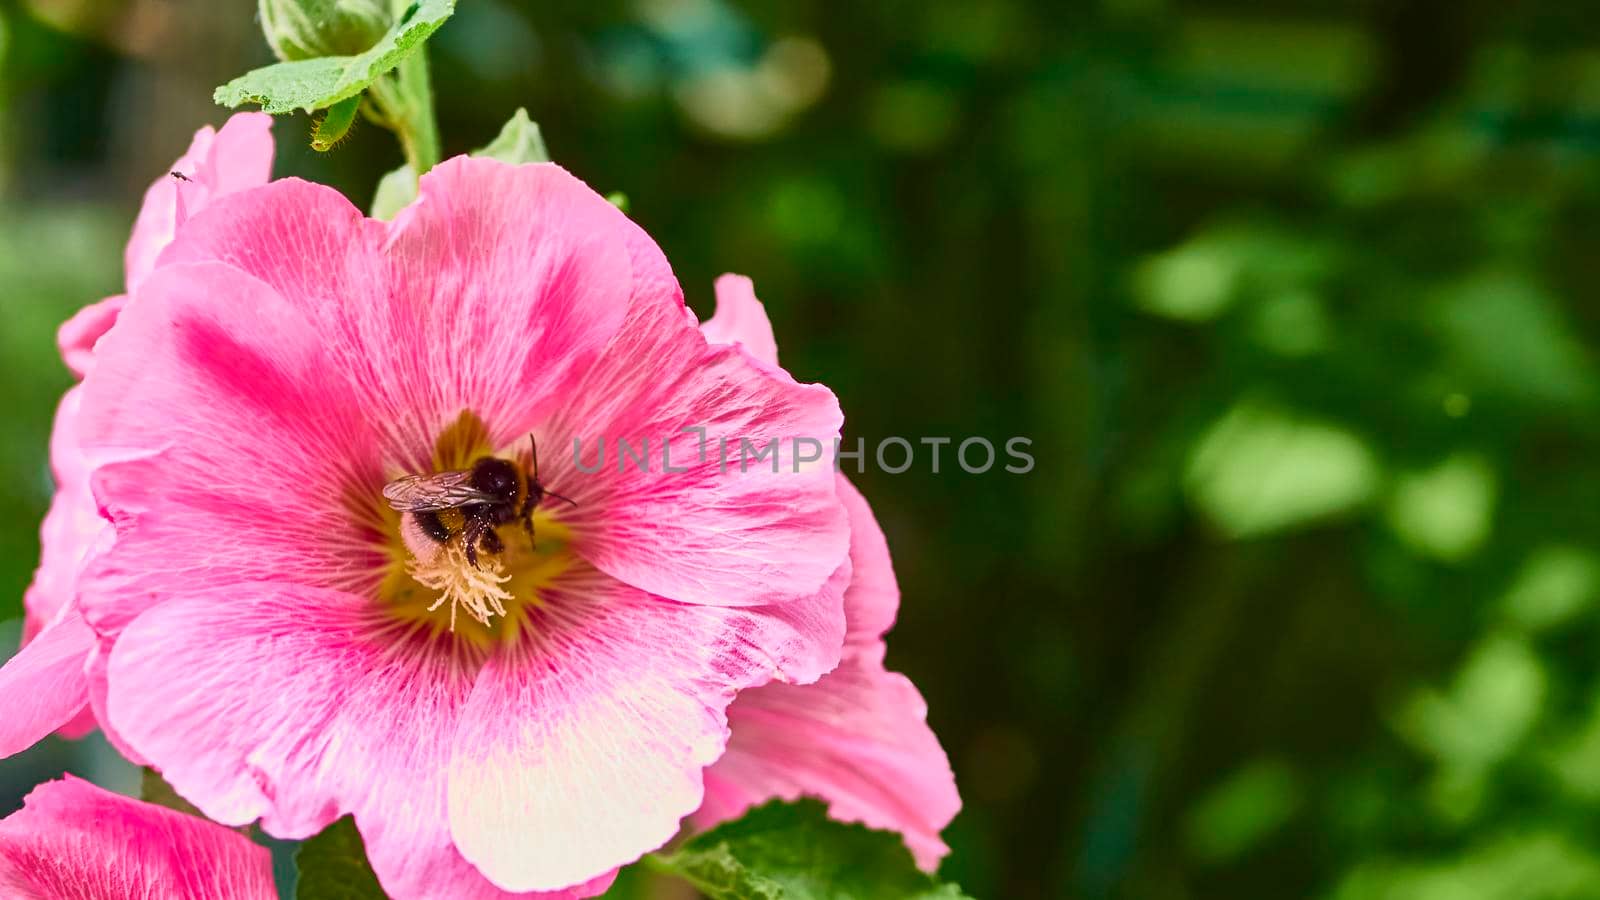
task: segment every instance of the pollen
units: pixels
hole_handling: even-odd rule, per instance
[[[431,613],[441,608],[446,602],[450,604],[450,631],[455,632],[458,607],[480,624],[487,626],[495,616],[504,617],[507,613],[507,603],[514,599],[505,586],[511,579],[500,559],[480,555],[478,567],[468,561],[459,541],[451,541],[427,559],[412,557],[407,564],[407,571],[418,584],[439,594],[427,611]]]

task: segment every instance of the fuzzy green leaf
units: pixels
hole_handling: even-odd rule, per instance
[[[455,0],[416,0],[376,44],[363,53],[347,56],[330,56],[279,63],[254,70],[218,88],[214,96],[216,103],[231,108],[255,102],[267,113],[286,113],[298,108],[310,112],[328,107],[357,95],[415,51],[454,12]]]
[[[677,852],[649,857],[651,867],[686,879],[713,900],[965,900],[966,896],[954,885],[940,884],[917,869],[905,846],[895,834],[829,820],[821,803],[804,799],[797,803],[770,803],[688,841]]]
[[[381,887],[366,858],[363,841],[351,817],[345,816],[301,844],[295,857],[298,873],[296,896],[299,900],[387,900],[387,896]]]
[[[525,109],[519,108],[503,127],[495,139],[484,147],[471,154],[476,157],[487,157],[513,164],[551,161],[539,127],[529,117]]]

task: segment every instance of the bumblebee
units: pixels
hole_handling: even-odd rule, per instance
[[[538,477],[537,447],[530,434],[531,470],[499,457],[483,456],[468,469],[402,477],[388,483],[381,492],[391,508],[412,516],[419,531],[442,546],[459,537],[466,559],[476,569],[479,551],[492,554],[502,553],[506,547],[495,529],[513,521],[520,521],[531,542],[534,530],[532,513],[547,496],[573,503],[570,499],[547,490]]]

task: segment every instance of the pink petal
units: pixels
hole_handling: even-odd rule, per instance
[[[26,749],[53,731],[72,722],[81,713],[88,699],[84,666],[94,640],[93,632],[76,611],[70,611],[44,626],[40,633],[0,668],[0,697],[6,698],[6,713],[0,720],[0,759]]]
[[[140,615],[119,637],[110,664],[110,717],[128,741],[154,761],[177,791],[218,822],[239,826],[259,818],[267,832],[290,840],[310,836],[343,814],[353,813],[375,871],[388,893],[405,898],[507,898],[466,863],[451,845],[445,810],[445,769],[452,737],[479,663],[440,641],[412,634],[365,598],[323,589],[258,583],[236,586],[224,596],[201,595],[167,602]]]
[[[851,530],[849,553],[855,572],[845,598],[848,629],[846,654],[862,655],[881,662],[884,652],[881,637],[892,627],[899,604],[899,591],[885,537],[864,497],[842,474],[836,480],[838,496],[845,506]],[[749,278],[727,273],[716,280],[716,313],[699,327],[710,343],[736,345],[753,358],[765,364],[777,365],[777,348],[770,322]]]
[[[108,698],[109,692],[109,662],[115,642],[112,638],[98,637],[85,664],[90,708],[95,722],[108,742],[127,760],[137,766],[150,766],[152,762],[131,746],[110,721]]]
[[[363,525],[347,504],[353,490],[375,498],[384,479],[380,447],[370,434],[365,407],[324,351],[321,332],[266,285],[224,264],[168,264],[155,271],[96,351],[98,363],[83,384],[82,441],[95,468],[93,490],[117,529],[111,549],[94,556],[79,585],[86,617],[109,636],[140,611],[176,591],[224,587],[239,581],[293,576],[314,584],[351,590],[377,580],[385,557],[375,527]]]
[[[571,385],[616,331],[625,311],[632,279],[625,238],[632,224],[604,199],[554,164],[509,166],[494,160],[462,158],[445,161],[421,179],[419,199],[389,223],[369,221],[333,190],[288,179],[231,198],[203,212],[175,243],[162,262],[220,260],[257,276],[315,323],[331,365],[345,374],[397,464],[417,472],[430,457],[435,436],[467,408],[486,421],[498,446],[518,445],[549,411],[570,402]]]
[[[725,710],[738,689],[776,677],[809,682],[832,666],[842,632],[838,592],[850,576],[845,565],[822,595],[762,609],[680,605],[647,595],[594,571],[565,578],[559,590],[549,591],[517,643],[492,656],[462,716],[451,765],[449,788],[450,828],[462,853],[496,882],[511,889],[555,888],[630,862],[665,843],[702,800],[702,768],[721,755],[727,736]]]
[[[153,269],[159,254],[170,243],[181,224],[219,197],[269,182],[274,147],[270,133],[271,116],[260,113],[240,113],[232,116],[218,132],[207,126],[197,131],[188,151],[173,164],[171,171],[184,175],[186,181],[163,172],[148,189],[125,252],[127,292],[133,293]]]
[[[0,896],[30,900],[233,900],[276,900],[269,852],[242,835],[201,819],[111,793],[69,775],[33,789],[23,809],[0,821]]]
[[[695,817],[696,827],[707,828],[772,798],[792,800],[804,794],[824,799],[833,818],[902,833],[920,866],[932,870],[948,850],[938,835],[961,807],[948,759],[925,720],[927,706],[910,681],[873,663],[851,659],[813,685],[770,684],[742,693],[727,713],[733,736],[725,755],[706,772],[706,802]]]
[[[737,343],[755,359],[772,366],[778,366],[778,351],[772,325],[762,304],[756,296],[751,278],[734,274],[724,274],[715,281],[716,308],[714,315],[701,325],[702,332],[711,343]]]
[[[57,488],[41,528],[41,559],[33,580],[24,595],[25,616],[23,638],[24,646],[75,601],[80,570],[97,546],[110,540],[110,525],[100,516],[90,491],[88,466],[79,444],[81,387],[73,387],[63,396],[53,427],[51,441],[52,469]],[[66,738],[81,738],[94,728],[94,719],[88,708],[82,708],[59,731]],[[76,692],[77,682],[65,682],[61,689]]]
[[[736,347],[710,345],[695,326],[674,280],[660,277],[641,283],[621,331],[548,430],[572,442],[543,461],[548,485],[578,502],[576,508],[561,513],[575,533],[578,552],[604,571],[644,590],[684,602],[726,605],[758,605],[814,595],[837,568],[849,544],[845,514],[835,494],[832,459],[842,419],[835,397],[823,386],[798,384],[781,370],[752,361]],[[778,440],[778,472],[769,461],[740,466],[741,438],[758,450]],[[636,270],[660,271],[659,252],[640,232],[633,245]],[[648,440],[648,467],[621,463],[621,440],[636,450]],[[818,459],[799,467],[794,438],[815,439]],[[591,467],[603,441],[606,455],[598,473],[578,471],[579,441],[585,468]],[[719,441],[729,440],[728,464],[721,463]]]
[[[36,632],[46,622],[54,618],[74,600],[79,570],[93,548],[109,530],[109,523],[100,516],[89,486],[89,466],[80,444],[82,387],[73,387],[65,393],[58,407],[51,438],[51,461],[56,490],[41,529],[41,559],[32,583],[24,595],[27,622],[25,636]]]
[[[127,300],[127,295],[116,295],[83,307],[60,327],[57,336],[58,347],[69,370],[80,379],[86,375],[93,363],[93,348],[98,341],[114,324]]]
[[[728,712],[732,736],[726,754],[706,772],[706,801],[695,816],[696,827],[707,828],[770,799],[812,795],[826,800],[833,818],[901,832],[920,865],[931,870],[948,850],[938,835],[961,807],[948,759],[926,721],[926,704],[908,679],[883,669],[883,634],[892,624],[900,598],[886,542],[863,496],[840,475],[839,492],[850,514],[852,577],[843,602],[849,627],[843,664],[812,686],[772,684],[741,693]]]
[[[886,539],[866,499],[842,474],[837,479],[838,494],[847,511],[851,528],[850,557],[854,573],[844,600],[847,625],[846,654],[881,663],[884,655],[883,635],[893,626],[900,601],[900,594]]]

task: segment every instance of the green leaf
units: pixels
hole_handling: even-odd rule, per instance
[[[774,802],[753,810],[741,818],[694,837],[674,853],[648,856],[650,866],[686,879],[713,900],[961,900],[966,897],[955,885],[940,884],[918,870],[900,839],[894,834],[831,821],[818,801],[804,800],[791,804]]]
[[[345,816],[301,844],[295,858],[298,871],[296,897],[300,900],[387,900],[387,896],[381,887],[366,858],[363,841],[350,816]]]
[[[381,76],[393,69],[420,46],[454,12],[455,0],[417,0],[373,47],[357,55],[323,57],[279,63],[254,70],[218,88],[213,97],[218,104],[231,108],[254,102],[268,113],[286,113],[298,108],[311,112],[328,107],[359,94]]]
[[[145,767],[142,771],[140,799],[170,809],[203,818],[204,814],[182,797],[153,769]]]
[[[516,164],[551,161],[539,128],[529,117],[525,109],[519,108],[503,127],[495,139],[485,146],[472,152],[470,156],[496,159],[507,163]],[[416,198],[418,181],[406,164],[383,175],[378,184],[371,207],[371,217],[387,220]]]
[[[372,218],[384,220],[392,219],[399,211],[415,199],[417,195],[417,179],[408,164],[404,164],[382,176],[376,188],[370,214]]]
[[[519,108],[503,127],[495,139],[483,148],[473,152],[471,156],[491,158],[513,164],[551,161],[539,128],[529,117],[525,109]]]

